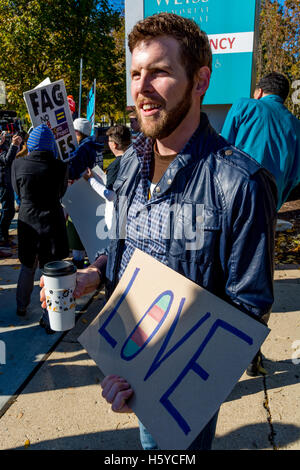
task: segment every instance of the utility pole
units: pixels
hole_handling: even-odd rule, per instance
[[[83,60],[81,57],[80,62],[80,79],[79,96],[79,100],[78,117],[82,116],[81,115],[81,103],[82,87],[82,70]]]

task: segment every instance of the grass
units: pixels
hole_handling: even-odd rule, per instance
[[[103,170],[105,171],[107,167],[108,167],[110,163],[112,163],[115,159],[114,155],[110,153],[106,154],[105,154],[103,158]]]

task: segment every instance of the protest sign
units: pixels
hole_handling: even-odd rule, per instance
[[[43,86],[49,85],[51,82],[50,78],[48,77],[45,79],[39,84],[35,87],[35,89]]]
[[[70,216],[88,256],[90,263],[94,261],[97,252],[103,250],[109,243],[108,233],[112,223],[113,207],[113,203],[106,200],[93,190],[88,182],[82,177],[73,184],[69,186],[62,200],[62,204],[65,210]],[[106,181],[106,176],[99,166],[95,166],[92,171],[98,176],[99,180],[105,185]]]
[[[46,81],[34,89],[24,93],[24,97],[33,127],[37,127],[41,124],[46,124],[52,131],[56,140],[58,150],[60,157],[63,161],[68,161],[70,153],[75,150],[78,146],[71,113],[68,102],[64,81],[60,80],[50,83]]]
[[[162,450],[186,450],[224,401],[260,347],[269,332],[266,326],[195,284],[143,252],[136,250],[114,292],[100,313],[81,335],[78,340],[105,375],[115,374],[125,378],[134,390],[134,395],[129,404],[138,417],[154,438]]]

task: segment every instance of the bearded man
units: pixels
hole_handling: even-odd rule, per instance
[[[271,175],[245,154],[232,147],[210,126],[207,116],[201,112],[201,103],[209,85],[212,66],[212,57],[207,35],[192,21],[173,14],[161,13],[147,18],[136,24],[129,36],[129,47],[132,54],[131,75],[131,88],[141,132],[135,143],[123,154],[118,175],[113,188],[116,193],[116,209],[115,216],[117,237],[111,240],[107,254],[103,254],[88,268],[78,272],[75,294],[78,297],[97,288],[101,282],[105,282],[108,295],[112,293],[130,260],[134,250],[138,248],[244,312],[260,317],[270,310],[273,300],[273,249],[276,208],[276,187]],[[129,412],[128,400],[134,392],[124,378],[109,375],[102,383],[103,395],[116,412]],[[217,418],[217,412],[195,440],[190,449],[211,449]],[[141,442],[144,449],[157,449],[157,445],[145,427],[140,423]],[[121,235],[125,227],[125,237]]]

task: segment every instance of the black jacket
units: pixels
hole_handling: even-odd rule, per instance
[[[18,146],[12,145],[8,147],[5,143],[0,147],[0,186],[10,185],[11,183],[11,166],[14,159],[18,151]]]
[[[18,232],[19,258],[22,264],[32,268],[37,255],[41,266],[50,261],[66,258],[69,252],[65,220],[60,200],[67,188],[67,166],[62,161],[55,159],[51,152],[41,151],[33,151],[27,156],[14,161],[12,167],[12,183],[14,190],[19,196],[21,200],[18,221]]]
[[[106,173],[107,178],[106,181],[106,187],[111,190],[113,189],[113,185],[118,175],[118,173],[120,165],[121,156],[119,156],[112,162],[110,164],[107,168]]]

